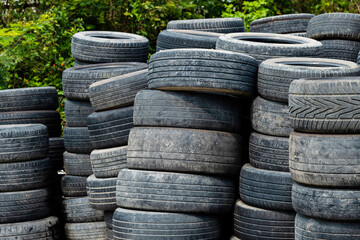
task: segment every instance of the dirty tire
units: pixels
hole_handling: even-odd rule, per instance
[[[49,138],[49,146],[48,157],[49,157],[51,161],[52,169],[55,171],[64,169],[63,168],[63,154],[65,151],[64,143],[63,138]]]
[[[113,227],[112,222],[114,211],[104,211],[104,221],[106,222],[107,228],[112,229]]]
[[[241,159],[242,139],[240,135],[225,132],[215,131],[180,128],[142,127],[135,127],[130,131],[127,156],[128,167],[135,169],[154,170],[174,172],[195,173],[232,176],[238,176],[243,159]]]
[[[111,178],[96,178],[93,174],[87,178],[86,186],[87,190],[87,194],[89,198],[90,204],[92,208],[107,211],[113,211],[117,208],[116,197],[116,189],[117,177]]]
[[[358,211],[360,204],[360,190],[354,189],[341,189],[319,188],[312,187],[298,184],[294,182],[292,190],[292,200],[293,206],[296,212],[305,216],[324,219],[345,221],[360,220],[360,212]]]
[[[108,228],[106,230],[106,240],[113,240],[114,239],[113,236],[113,230]]]
[[[64,152],[64,165],[66,173],[66,174],[78,176],[88,176],[92,174],[93,173],[90,161],[90,155],[88,154],[80,154],[74,153]]]
[[[139,90],[147,89],[147,76],[148,70],[146,69],[144,70],[138,71],[115,77],[114,77],[91,84],[89,88],[89,97],[92,105],[95,111],[102,111],[107,110],[114,109],[126,106],[133,105],[135,96]]]
[[[108,149],[95,150],[90,154],[90,158],[91,164],[95,177],[100,178],[106,178],[117,177],[120,170],[127,167],[127,152],[128,146],[121,146],[123,147],[107,148]]]
[[[105,240],[106,238],[106,226],[105,222],[101,221],[101,222],[78,223],[66,223],[65,226],[65,235],[67,240]]]
[[[82,66],[86,65],[95,64],[97,63],[91,63],[82,61],[75,59],[74,62],[74,67]]]
[[[327,133],[360,133],[360,118],[358,104],[360,100],[360,77],[343,77],[341,78],[318,79],[304,80],[296,80],[291,83],[289,91],[289,116],[291,126],[296,130],[304,132]]]
[[[174,29],[191,30],[222,33],[241,32],[245,31],[244,25],[244,21],[240,18],[209,18],[207,19],[199,19],[177,20],[173,20],[167,23],[167,29]]]
[[[66,127],[64,131],[64,144],[66,151],[73,153],[75,153],[90,154],[93,149],[92,146],[89,134],[88,128],[86,127]]]
[[[90,222],[103,221],[104,219],[104,215],[103,211],[97,210],[91,207],[88,197],[81,197],[79,198],[65,198],[62,203],[62,212],[64,216],[67,223],[77,223]]]
[[[85,196],[87,195],[86,188],[86,181],[87,177],[81,176],[64,175],[61,179],[61,188],[64,195],[64,196],[71,197],[78,197]]]
[[[263,239],[276,240],[283,239],[290,240],[294,239],[294,226],[295,212],[281,211],[269,210],[253,207],[244,203],[240,200],[238,200],[235,205],[234,218],[234,234],[237,238],[247,240]]]
[[[357,60],[358,53],[360,50],[360,42],[358,41],[354,41],[335,39],[331,39],[329,40],[323,40],[319,41],[323,44],[324,50],[324,52],[322,56],[324,58],[336,59],[340,59],[355,62],[356,64]]]
[[[87,116],[94,112],[94,110],[90,102],[86,102],[74,101],[68,99],[65,101],[65,105],[64,109],[65,113],[66,125],[69,127],[87,127]]]
[[[119,172],[117,184],[116,196],[118,206],[128,208],[143,210],[173,212],[189,212],[193,213],[224,214],[232,211],[235,198],[235,184],[230,180],[223,178],[189,174],[136,170],[124,169]]]

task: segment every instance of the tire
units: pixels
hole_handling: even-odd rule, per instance
[[[63,154],[65,151],[64,142],[63,138],[49,138],[49,146],[48,157],[50,158],[53,171],[57,172],[58,170],[62,170],[63,168]]]
[[[290,33],[287,35],[297,36],[302,37],[306,37],[306,32],[299,32],[297,33]]]
[[[330,221],[311,218],[297,214],[295,220],[295,239],[298,240],[324,239],[333,240],[355,240],[359,239],[360,235],[360,222],[348,222]]]
[[[90,222],[103,221],[104,219],[104,215],[103,211],[97,210],[91,207],[88,197],[81,197],[79,198],[65,198],[62,203],[62,211],[64,216],[67,223],[79,223]]]
[[[114,239],[113,236],[113,230],[108,228],[106,230],[106,237],[107,235],[106,240],[113,240]]]
[[[218,51],[203,49],[176,49],[174,50],[162,51],[152,55],[149,65],[148,82],[150,89],[170,90],[191,91],[197,91],[216,92],[239,95],[254,95],[257,73],[257,63],[255,59],[247,55],[229,52],[230,51]]]
[[[287,103],[289,96],[289,88],[292,81],[297,79],[306,78],[319,78],[330,77],[353,76],[360,75],[360,67],[355,63],[341,60],[314,58],[279,58],[275,59],[270,59],[263,62],[259,65],[258,80],[258,91],[261,96],[268,99]]]
[[[117,204],[121,207],[142,210],[172,212],[219,214],[224,214],[232,211],[235,198],[235,186],[232,181],[224,178],[187,174],[164,172],[148,171],[124,169],[119,172],[116,192]]]
[[[87,119],[88,127],[89,132],[92,145],[94,149],[100,149],[109,148],[127,145],[130,130],[133,126],[133,108],[132,106],[101,112],[96,112],[89,115]]]
[[[291,83],[289,91],[289,116],[291,126],[296,130],[304,132],[327,133],[360,133],[360,119],[358,106],[360,89],[360,77],[338,77],[336,78],[322,79],[300,80],[296,80]]]
[[[114,109],[126,106],[133,105],[136,93],[141,90],[147,89],[147,77],[148,69],[127,74],[115,77],[91,84],[89,88],[89,96],[91,103],[96,112]]]
[[[291,173],[259,169],[253,167],[249,164],[245,164],[241,169],[239,186],[240,196],[241,200],[245,203],[252,206],[266,209],[275,210],[280,210],[293,211],[291,196],[291,190],[293,181],[290,174]]]
[[[28,88],[8,89],[0,91],[0,112],[28,111],[37,110],[56,110],[58,107],[58,95],[56,89],[53,87],[31,87],[33,88]]]
[[[147,69],[148,65],[145,63],[128,62],[130,63],[117,63],[97,64],[87,65],[76,67],[69,68],[64,71],[62,75],[63,88],[64,94],[67,98],[71,100],[82,101],[89,101],[88,90],[91,84],[99,81],[137,71]]]
[[[91,63],[82,61],[75,59],[74,62],[74,67],[82,66],[87,65],[93,64],[95,63]]]
[[[90,155],[91,164],[94,174],[96,178],[106,178],[117,177],[120,170],[127,167],[127,152],[128,146],[121,146],[123,147],[118,147],[98,150],[94,150]]]
[[[15,162],[26,161],[36,159],[41,159],[46,157],[47,155],[49,143],[48,140],[48,134],[47,127],[41,124],[18,124],[16,125],[0,125],[0,163],[11,162]]]
[[[128,239],[147,240],[170,239],[193,239],[191,240],[200,239],[220,239],[220,222],[214,217],[191,214],[157,212],[141,211],[121,208],[117,208],[113,217],[113,233],[114,239]]]
[[[308,25],[307,32],[307,37],[318,39],[340,39],[360,41],[360,15],[356,14],[346,13],[326,13],[314,17],[310,20]]]
[[[307,38],[295,36],[269,33],[233,33],[220,36],[216,45],[216,49],[221,50],[225,50],[247,54],[255,58],[259,64],[263,61],[271,58],[290,57],[320,57],[324,51],[321,43],[315,40]]]
[[[278,137],[266,135],[261,134],[253,132],[250,137],[249,144],[249,158],[250,162],[254,167],[266,170],[289,172],[289,138],[285,137]]]
[[[13,239],[22,240],[60,240],[60,224],[58,218],[54,216],[32,221],[20,222],[19,223],[3,224],[0,225],[0,238],[4,240],[9,240]]]
[[[95,209],[107,211],[113,211],[117,208],[116,195],[116,185],[117,179],[116,177],[112,178],[96,178],[93,174],[87,178],[86,186],[87,190],[87,195],[88,195],[91,207]]]
[[[0,166],[0,192],[5,192],[22,191],[36,189],[46,187],[49,185],[50,176],[51,172],[51,162],[49,158],[45,158],[38,160],[34,160],[23,162],[1,163]]]
[[[357,58],[357,64],[360,65],[360,50]]]
[[[100,222],[78,223],[66,223],[65,226],[65,235],[67,240],[105,240],[106,238],[106,226],[105,222]]]
[[[175,127],[214,130],[232,132],[240,132],[241,126],[241,112],[239,108],[238,99],[233,97],[220,95],[195,93],[162,91],[152,90],[145,90],[140,92],[136,95],[134,107],[134,125],[137,126]]]
[[[332,39],[328,40],[321,40],[322,45],[323,43],[324,51],[322,57],[326,58],[335,59],[340,59],[355,62],[356,64],[357,60],[358,53],[360,50],[360,42],[358,41],[354,41],[335,39]]]
[[[112,222],[114,211],[104,211],[104,220],[106,224],[108,229],[112,229],[113,227]]]
[[[289,108],[286,104],[279,102],[270,101],[260,97],[258,97],[252,102],[251,117],[250,115],[252,128],[256,131],[260,133],[273,136],[284,137],[289,137],[290,133],[293,129],[290,127],[290,123],[288,115]]]
[[[87,127],[87,116],[94,112],[94,110],[90,102],[83,102],[67,100],[65,102],[65,108],[64,106],[65,113],[66,125],[69,127]]]
[[[302,215],[314,218],[343,221],[356,221],[360,220],[360,212],[358,211],[360,204],[360,190],[354,189],[341,189],[319,188],[301,185],[296,183],[294,183],[292,190],[292,200],[293,206],[296,212]]]
[[[78,176],[88,176],[92,174],[94,174],[93,173],[90,161],[90,155],[88,154],[78,154],[74,153],[64,152],[64,165],[66,173],[66,174]]]
[[[294,239],[294,224],[295,214],[294,212],[280,211],[268,210],[254,207],[247,205],[238,199],[235,206],[234,217],[234,235],[238,238],[244,240],[266,239],[273,240],[280,240],[278,239],[290,240]]]
[[[70,152],[71,153],[75,153],[90,154],[93,149],[90,138],[89,132],[87,127],[66,127],[64,130],[64,144],[66,151]]]
[[[167,29],[172,29],[193,30],[211,32],[223,33],[240,32],[244,32],[245,30],[244,25],[244,21],[240,18],[210,18],[206,19],[199,19],[177,20],[173,20],[167,23]]]
[[[86,183],[87,177],[81,176],[64,175],[61,179],[61,188],[64,196],[69,197],[80,197],[85,196],[87,195],[86,188]]]
[[[176,49],[181,48],[196,48],[211,49],[215,49],[217,40],[222,34],[209,32],[200,31],[186,30],[164,30],[159,33],[156,44],[156,51],[158,52],[162,50]]]
[[[250,25],[249,31],[252,32],[275,33],[282,34],[289,33],[293,33],[306,32],[308,23],[311,18],[316,15],[305,13],[299,14],[288,14],[269,17],[258,19],[251,22]]]
[[[0,192],[0,223],[11,223],[29,221],[35,220],[48,217],[50,214],[49,196],[50,197],[49,189],[45,188],[40,188],[40,189],[24,191],[8,192]]]

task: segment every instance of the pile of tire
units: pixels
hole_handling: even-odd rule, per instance
[[[41,124],[16,124],[12,125],[0,125],[0,203],[1,207],[0,212],[0,239],[30,239],[34,240],[43,238],[45,236],[50,240],[60,239],[59,222],[58,217],[51,216],[51,190],[49,182],[52,170],[51,161],[47,156],[49,139],[47,127]]]

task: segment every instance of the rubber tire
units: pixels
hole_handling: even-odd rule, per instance
[[[360,98],[360,77],[341,77],[325,79],[298,80],[292,81],[289,91],[289,116],[291,126],[296,130],[304,132],[327,133],[360,133],[360,119],[358,105]]]
[[[86,65],[97,64],[95,63],[91,63],[82,61],[75,59],[74,61],[74,65],[72,66],[77,67]]]
[[[93,149],[100,149],[109,148],[127,145],[130,130],[133,126],[133,107],[132,106],[101,112],[96,112],[89,115],[87,119],[89,133]]]
[[[113,240],[114,239],[113,236],[113,230],[108,228],[106,230],[106,240]]]
[[[251,108],[251,124],[253,129],[258,132],[264,134],[274,136],[285,137],[289,137],[290,133],[293,129],[290,127],[290,123],[288,113],[289,109],[287,105],[283,103],[279,102],[270,101],[260,97],[257,97],[253,102]]]
[[[265,33],[231,33],[219,37],[216,45],[216,49],[221,50],[225,50],[247,54],[255,58],[259,64],[267,59],[285,57],[321,57],[323,52],[323,48],[321,43],[313,39],[302,37],[281,34]]]
[[[97,178],[93,175],[91,175],[87,178],[86,185],[87,193],[91,207],[95,209],[107,211],[113,211],[117,208],[116,195],[116,189],[117,177],[111,178]]]
[[[87,195],[86,188],[86,183],[87,177],[81,176],[64,175],[61,179],[61,188],[64,196],[69,197],[80,197],[85,196]]]
[[[360,14],[342,13],[326,13],[314,17],[310,20],[308,25],[307,32],[307,37],[318,39],[340,39],[360,41]]]
[[[47,127],[41,124],[18,124],[14,125],[0,125],[0,163],[26,161],[36,159],[41,159],[47,156],[49,144]]]
[[[59,104],[58,99],[58,95],[57,90],[53,87],[33,87],[29,88],[6,89],[0,91],[0,112],[26,111],[39,110],[56,110]]]
[[[358,211],[360,204],[360,190],[356,189],[349,189],[317,188],[294,183],[292,189],[292,200],[293,206],[296,212],[305,216],[316,218],[341,221],[356,221],[360,220],[360,212]]]
[[[149,42],[148,39],[142,36],[134,34],[121,32],[103,31],[82,31],[73,35],[71,45],[71,53],[74,58],[78,60],[93,63],[116,62],[146,62],[148,57]]]
[[[203,91],[215,93],[219,92],[223,93],[239,95],[254,95],[257,73],[257,69],[258,65],[255,59],[247,55],[225,51],[219,51],[204,49],[173,49],[175,50],[162,51],[154,54],[150,59],[148,78],[149,89],[192,91]]]
[[[312,77],[320,78],[331,77],[352,76],[356,76],[360,75],[360,67],[355,63],[347,61],[334,59],[310,58],[278,58],[276,59],[270,59],[263,62],[259,65],[258,78],[258,93],[264,98],[287,103],[289,96],[289,88],[292,81],[297,79],[306,78],[314,78]]]
[[[294,212],[280,211],[269,210],[253,207],[248,205],[244,203],[240,200],[238,200],[235,205],[234,218],[234,235],[238,238],[244,240],[258,240],[262,239],[277,240],[281,239],[284,240],[294,240],[294,224],[295,214]]]
[[[251,165],[257,168],[268,170],[276,171],[289,172],[289,138],[285,137],[280,137],[265,135],[254,132],[250,135],[249,146],[249,158]]]
[[[101,111],[109,110],[131,105],[133,105],[135,96],[139,90],[147,89],[147,78],[148,70],[146,69],[111,78],[94,83],[90,85],[89,90],[89,97],[94,110],[98,112]]]
[[[118,63],[96,64],[87,65],[76,67],[69,68],[64,71],[62,75],[62,79],[64,95],[70,100],[83,101],[89,101],[88,90],[91,84],[99,81],[137,71],[147,69],[148,65],[145,63],[128,62],[130,63]]]
[[[231,180],[223,178],[189,174],[165,172],[148,171],[124,169],[119,172],[117,183],[116,196],[118,206],[128,208],[141,210],[173,212],[219,214],[224,214],[232,211],[235,199],[235,185]]]
[[[358,41],[354,41],[335,39],[332,39],[328,40],[321,40],[320,42],[323,44],[324,50],[322,57],[326,58],[335,59],[340,59],[355,62],[356,64],[357,60],[358,53],[360,50],[360,42]]]
[[[65,226],[65,235],[67,240],[105,240],[106,238],[106,226],[105,222],[101,221],[101,222],[78,223],[66,223]]]
[[[65,102],[65,106],[64,108],[66,124],[69,127],[87,127],[87,116],[94,112],[94,110],[90,102],[84,102],[68,100],[68,98]]]
[[[127,152],[128,146],[121,146],[123,147],[107,148],[108,149],[94,150],[90,155],[90,160],[91,164],[95,177],[100,178],[106,178],[117,177],[120,170],[127,167]]]
[[[357,64],[360,65],[360,50],[357,58]]]
[[[173,240],[182,239],[193,239],[191,240],[200,239],[220,239],[220,222],[214,217],[191,214],[157,212],[142,211],[121,208],[117,208],[113,217],[113,233],[114,239],[125,239],[148,240],[169,239]]]
[[[65,151],[64,142],[63,138],[49,138],[49,146],[48,157],[50,158],[53,171],[63,170],[63,154]]]
[[[113,228],[112,224],[114,211],[104,211],[104,220],[106,224],[108,229],[112,229]]]
[[[66,174],[77,176],[88,176],[92,174],[93,174],[92,167],[90,161],[90,155],[88,154],[80,154],[74,153],[64,152],[63,156],[64,158],[64,165]]]
[[[40,189],[24,191],[8,192],[0,192],[0,223],[11,223],[29,221],[35,220],[47,217],[50,215],[50,205],[49,203],[50,193],[49,189],[45,188],[40,188]]]
[[[67,223],[79,223],[90,222],[103,221],[104,219],[104,212],[99,210],[94,209],[90,204],[89,199],[88,197],[81,197],[79,198],[65,198],[62,203],[62,212]]]
[[[175,127],[201,129],[214,130],[232,132],[240,132],[241,127],[241,110],[239,107],[239,102],[237,98],[222,95],[195,93],[162,91],[152,90],[142,90],[136,95],[134,107],[134,125],[137,126]]]
[[[87,127],[66,127],[64,130],[64,144],[66,151],[73,153],[75,153],[90,154],[93,149],[90,138],[89,132]]]
[[[167,29],[174,29],[193,30],[211,32],[224,33],[241,32],[245,32],[244,21],[240,18],[209,18],[205,19],[198,19],[176,20],[172,20],[167,23]]]
[[[250,23],[249,31],[252,32],[275,33],[283,34],[290,33],[306,32],[308,23],[311,18],[316,15],[305,13],[301,13],[299,14],[289,14],[267,17],[255,20]]]

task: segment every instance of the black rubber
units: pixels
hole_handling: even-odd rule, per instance
[[[311,18],[315,16],[315,15],[307,13],[302,13],[298,14],[287,14],[275,16],[268,17],[255,20],[250,23],[249,31],[252,32],[275,33],[283,34],[288,33],[293,33],[306,32],[308,23]]]
[[[120,147],[110,148],[98,150],[93,150],[90,155],[91,164],[95,177],[100,178],[104,178],[117,177],[120,170],[127,167],[127,152],[128,146],[124,146]]]
[[[79,223],[90,222],[103,221],[104,219],[104,212],[99,210],[94,209],[90,204],[89,199],[88,197],[82,197],[78,198],[65,198],[62,203],[62,212],[64,216],[67,223]]]
[[[240,200],[238,200],[235,205],[234,218],[234,235],[238,238],[244,240],[265,240],[263,239],[272,240],[294,240],[294,224],[295,214],[294,212],[280,211],[269,210],[253,207],[248,205],[244,203]]]
[[[156,212],[134,210],[121,208],[117,208],[113,217],[113,233],[114,239],[128,239],[147,240],[170,239],[193,239],[191,240],[200,239],[220,239],[220,222],[214,217],[191,214]]]
[[[274,136],[284,137],[288,137],[293,129],[290,127],[290,123],[288,113],[289,109],[287,104],[279,102],[272,101],[259,97],[258,97],[252,102],[251,114],[250,119],[251,117],[251,124],[253,129],[258,132],[264,134]]]
[[[360,50],[360,41],[355,41],[336,39],[330,39],[328,40],[321,40],[320,42],[323,44],[324,50],[322,57],[326,58],[335,59],[340,59],[355,62],[356,64],[357,60],[358,53]]]
[[[63,155],[64,161],[64,166],[66,174],[78,176],[88,176],[92,174],[93,173],[90,161],[90,155],[88,154],[81,154],[66,152],[65,151]]]
[[[180,128],[142,127],[135,127],[130,131],[127,156],[128,168],[161,171],[207,174],[233,176],[238,176],[243,159],[241,159],[242,139],[240,135],[225,132],[215,131]]]
[[[360,65],[360,50],[357,58],[357,64]]]
[[[251,95],[255,92],[256,77],[258,64],[255,59],[247,55],[226,51],[222,51],[203,49],[173,49],[175,50],[162,51],[155,54],[150,59],[148,79],[150,89],[171,90],[216,92],[240,95]]]
[[[65,102],[65,106],[64,108],[66,124],[69,127],[87,127],[87,116],[94,112],[94,110],[90,102],[86,102],[74,101],[67,99]]]
[[[146,62],[148,57],[149,40],[144,37],[139,35],[121,32],[103,31],[82,31],[84,32],[79,32],[73,35],[71,45],[71,53],[75,59],[91,63],[118,62]]]
[[[91,84],[89,88],[89,97],[92,105],[95,111],[102,111],[107,110],[114,109],[126,106],[133,105],[135,96],[139,90],[147,89],[147,79],[148,69],[143,69],[145,70],[138,71],[115,77],[114,77]]]
[[[358,211],[360,204],[360,190],[356,189],[344,189],[322,188],[317,188],[294,183],[292,189],[292,200],[293,206],[296,212],[305,216],[316,218],[341,221],[360,221],[360,211]]]
[[[75,153],[90,154],[93,149],[90,138],[89,132],[87,127],[66,127],[64,130],[64,144],[66,151],[73,153]]]
[[[117,177],[111,178],[96,178],[93,174],[87,178],[86,185],[87,193],[91,207],[95,209],[107,211],[113,211],[117,208],[116,195],[116,189]]]
[[[104,220],[106,224],[108,229],[112,229],[113,228],[112,223],[112,222],[114,211],[104,211]]]
[[[94,149],[101,149],[122,146],[127,145],[129,132],[133,125],[133,107],[132,106],[101,112],[95,112],[88,116],[87,120],[90,137],[92,145]]]
[[[224,214],[232,211],[235,198],[235,185],[231,180],[224,178],[189,174],[165,172],[123,169],[119,172],[117,184],[116,195],[117,203],[120,207],[143,210],[167,212],[181,212],[217,214]]]
[[[117,63],[95,64],[69,68],[64,71],[62,75],[63,89],[64,93],[67,98],[71,100],[82,101],[89,101],[88,90],[90,85],[93,83],[113,77],[122,75],[136,71],[147,69],[148,65],[145,63],[129,62],[124,63]]]
[[[289,112],[290,124],[295,130],[307,132],[324,133],[360,133],[360,111],[358,106],[360,99],[360,77],[340,77],[336,78],[323,79],[319,78],[308,80],[303,79],[293,81],[290,86],[289,93]]]
[[[84,65],[97,64],[95,63],[91,63],[82,61],[75,59],[74,62],[74,67],[82,66]]]
[[[326,13],[314,17],[310,20],[308,25],[307,32],[307,37],[318,39],[345,39],[359,41],[360,39],[360,14],[344,13]]]
[[[106,240],[113,240],[114,239],[113,236],[113,230],[108,228],[106,230]]]
[[[347,222],[333,221],[323,220],[311,218],[297,214],[295,220],[295,239],[298,240],[326,239],[331,240],[358,240],[360,237],[360,222],[351,222],[345,221]]]
[[[272,58],[287,57],[320,57],[324,51],[321,43],[313,39],[302,37],[281,34],[265,33],[233,33],[220,36],[216,45],[216,49],[232,51],[251,55],[253,57],[260,63],[265,60]]]
[[[285,137],[280,137],[265,135],[253,132],[250,137],[249,144],[249,158],[251,165],[257,168],[268,170],[278,171],[289,172],[289,138]]]
[[[297,33],[290,33],[287,35],[297,36],[302,37],[306,37],[306,32],[299,32]]]
[[[61,179],[61,188],[64,195],[64,196],[69,197],[80,197],[85,196],[87,195],[86,188],[86,183],[87,177],[81,176],[64,175]]]
[[[53,87],[31,87],[33,88],[28,88],[8,89],[0,91],[0,112],[20,111],[43,110],[56,110],[59,104],[58,101],[58,95],[57,90]]]
[[[315,58],[293,58],[284,58],[270,59],[263,62],[259,65],[258,80],[258,92],[263,97],[275,101],[288,102],[289,88],[292,81],[301,78],[315,78],[350,76],[360,76],[360,66],[352,62],[342,60]]]
[[[48,157],[49,157],[51,161],[52,169],[57,172],[58,170],[62,170],[63,168],[63,154],[65,151],[64,143],[63,138],[49,138],[49,146]]]
[[[67,240],[105,240],[106,238],[106,226],[105,222],[101,221],[101,222],[78,223],[66,223],[65,226],[65,235]]]
[[[49,143],[47,127],[41,124],[18,124],[16,125],[0,125],[0,163],[9,162],[15,162],[31,160],[44,158],[47,156]]]
[[[238,99],[233,97],[221,95],[181,92],[175,92],[151,90],[140,91],[136,96],[134,107],[134,126],[152,126],[189,128],[214,130],[232,132],[239,132],[241,128],[241,111]]]
[[[225,33],[240,32],[244,32],[245,28],[244,27],[244,21],[240,18],[209,18],[205,19],[199,19],[177,20],[173,20],[167,23],[167,29],[174,29],[193,30],[211,32]]]
[[[35,220],[47,217],[50,215],[50,211],[49,198],[50,196],[49,189],[45,188],[40,188],[40,189],[24,191],[8,192],[0,192],[0,224],[7,223],[21,222]]]

